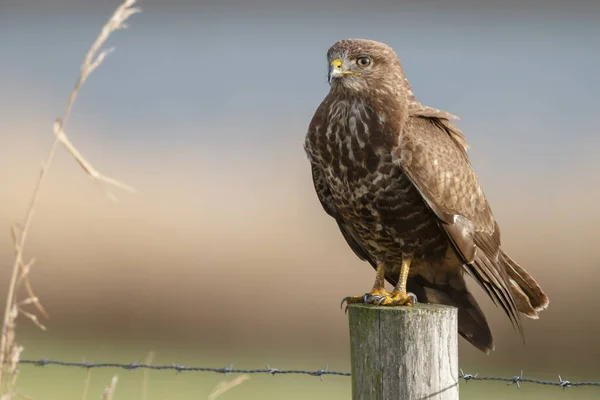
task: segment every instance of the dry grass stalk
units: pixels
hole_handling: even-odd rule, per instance
[[[118,378],[115,374],[112,379],[110,383],[105,389],[102,396],[102,400],[112,400],[115,392],[117,383],[118,382]]]
[[[226,392],[237,386],[241,384],[245,381],[250,379],[250,376],[246,374],[237,377],[231,380],[227,381],[225,380],[220,382],[211,393],[208,398],[208,400],[214,400]]]
[[[92,370],[89,368],[88,367],[87,372],[86,379],[84,384],[84,388],[82,396],[82,400],[87,400],[88,392],[89,394],[89,389],[91,382],[91,378]]]
[[[133,6],[136,0],[125,0],[117,9],[105,25],[86,55],[82,64],[79,77],[70,95],[62,117],[56,120],[53,127],[56,138],[43,165],[31,199],[28,206],[24,222],[21,226],[13,225],[11,229],[15,254],[15,259],[10,280],[2,327],[2,333],[0,341],[0,399],[5,400],[13,397],[12,390],[17,374],[17,368],[22,348],[15,343],[16,318],[21,314],[29,318],[41,328],[45,329],[35,314],[23,310],[22,306],[33,305],[41,315],[47,317],[47,314],[33,291],[29,278],[30,269],[34,261],[24,262],[23,257],[24,248],[39,197],[40,191],[56,153],[59,144],[63,145],[71,154],[88,175],[98,182],[103,182],[133,192],[133,188],[98,172],[91,165],[71,143],[65,133],[65,127],[75,101],[81,87],[94,70],[99,66],[112,49],[100,50],[112,32],[126,27],[125,21],[132,15],[141,11]],[[21,301],[17,301],[17,291],[22,286],[26,289],[28,298]],[[9,389],[4,396],[4,388]]]
[[[142,392],[142,400],[147,400],[148,390],[149,374],[149,370],[145,369],[143,373]],[[149,352],[144,362],[145,365],[151,365],[153,361],[155,356],[155,352],[151,351],[152,352]]]
[[[29,272],[35,261],[33,257],[27,264],[19,263],[20,271],[16,285],[18,286],[21,282],[23,282],[29,297],[20,303],[27,304],[33,304],[42,315],[48,319],[48,315],[37,297],[34,293],[29,278]],[[13,224],[11,227],[11,236],[15,253],[15,257],[18,258],[20,253],[22,254],[22,252],[18,235],[17,226]]]

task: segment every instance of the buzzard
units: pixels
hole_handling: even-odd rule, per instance
[[[463,134],[452,122],[456,117],[446,112],[425,106],[415,99],[396,53],[387,44],[363,39],[345,39],[334,44],[328,51],[330,91],[317,109],[310,123],[304,145],[311,167],[315,190],[324,209],[336,222],[347,243],[359,258],[368,262],[376,270],[374,286],[367,294],[345,298],[341,303],[366,303],[387,306],[409,306],[419,301],[457,306],[459,333],[477,348],[487,353],[495,348],[492,335],[485,317],[465,283],[465,272],[474,278],[497,305],[501,306],[522,337],[521,314],[537,320],[539,311],[547,307],[549,300],[537,282],[502,250],[499,228],[467,155],[469,147]],[[385,280],[395,287],[391,294],[385,290]]]

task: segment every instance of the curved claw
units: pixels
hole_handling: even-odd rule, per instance
[[[351,297],[347,296],[348,297],[343,298],[340,304],[340,309],[343,309],[344,303],[348,301]],[[347,306],[346,309],[347,311]]]
[[[377,302],[375,304],[378,306],[387,298],[383,296],[374,296],[370,299]]]
[[[364,304],[373,304],[373,302],[377,301],[381,301],[384,297],[378,295],[374,295],[369,293],[367,293],[363,296],[363,300]]]
[[[387,296],[373,295],[369,296],[369,303],[379,306],[383,305],[388,306],[404,305],[408,306],[413,305],[417,303],[417,296],[413,293],[408,292],[404,294],[398,293],[393,293]]]
[[[341,309],[344,309],[345,313],[347,313],[349,303],[350,304],[356,304],[360,303],[367,304],[373,303],[373,300],[379,300],[380,296],[373,295],[370,293],[365,293],[364,295],[360,296],[350,296],[346,297],[341,301],[340,306]],[[344,308],[344,304],[346,304],[345,310]]]
[[[413,305],[418,303],[418,301],[417,297],[414,293],[410,292],[408,292],[407,295],[409,297],[412,299],[412,303]]]

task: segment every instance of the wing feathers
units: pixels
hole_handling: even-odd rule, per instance
[[[470,274],[484,289],[496,304],[502,307],[516,329],[523,336],[518,306],[513,294],[520,295],[518,291],[510,290],[512,285],[506,268],[500,256],[500,231],[466,154],[464,137],[461,132],[450,126],[449,114],[423,106],[420,110],[415,107],[405,131],[400,136],[399,146],[402,150],[400,163],[404,171],[438,219],[440,225]],[[523,303],[520,296],[518,302]]]
[[[451,120],[454,119],[458,120],[459,117],[444,111],[425,106],[419,103],[413,103],[409,108],[408,112],[410,116],[429,118],[438,122],[447,130],[451,137],[465,152],[470,149],[470,147],[463,133]]]

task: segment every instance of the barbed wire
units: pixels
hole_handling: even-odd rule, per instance
[[[129,364],[119,363],[103,363],[81,362],[68,362],[46,359],[38,360],[20,360],[19,364],[29,364],[42,367],[50,365],[55,365],[65,367],[76,367],[89,369],[94,368],[119,368],[129,370],[143,369],[152,370],[172,370],[178,372],[211,372],[225,374],[268,374],[272,375],[285,374],[308,375],[322,378],[327,375],[346,376],[351,376],[351,372],[329,371],[327,366],[323,369],[319,369],[314,371],[297,369],[283,369],[273,368],[268,365],[262,369],[234,369],[232,364],[227,367],[216,368],[212,367],[202,367],[186,366],[177,364],[163,365],[153,365],[134,362]]]
[[[480,376],[478,373],[474,374],[464,373],[461,368],[459,378],[465,380],[465,382],[472,381],[495,381],[506,382],[510,385],[515,385],[520,388],[520,383],[531,383],[541,385],[562,387],[564,389],[571,387],[593,386],[600,387],[600,382],[574,382],[567,380],[563,380],[559,374],[558,381],[550,381],[531,378],[523,378],[523,370],[521,370],[520,375],[507,378],[502,377]]]
[[[170,370],[178,373],[185,372],[211,372],[223,374],[265,374],[274,375],[281,374],[306,375],[318,377],[322,380],[326,375],[342,376],[347,377],[351,376],[351,372],[335,371],[330,371],[327,366],[323,369],[314,370],[290,369],[283,369],[273,368],[268,365],[264,368],[258,369],[234,369],[232,364],[227,367],[204,367],[186,366],[177,364],[163,365],[154,365],[135,362],[130,364],[107,362],[108,363],[78,362],[70,362],[47,359],[40,359],[38,360],[20,360],[18,364],[27,364],[42,367],[53,365],[64,367],[70,367],[90,369],[95,368],[119,368],[127,370],[135,370],[139,369],[154,370]],[[600,387],[600,382],[576,382],[562,379],[559,374],[558,381],[551,381],[523,377],[523,370],[521,370],[520,375],[509,377],[479,376],[478,372],[474,374],[465,373],[461,368],[459,378],[466,382],[473,381],[494,381],[505,382],[510,385],[514,385],[520,388],[521,383],[528,383],[540,385],[560,387],[564,389],[572,387],[582,387],[587,386]]]

